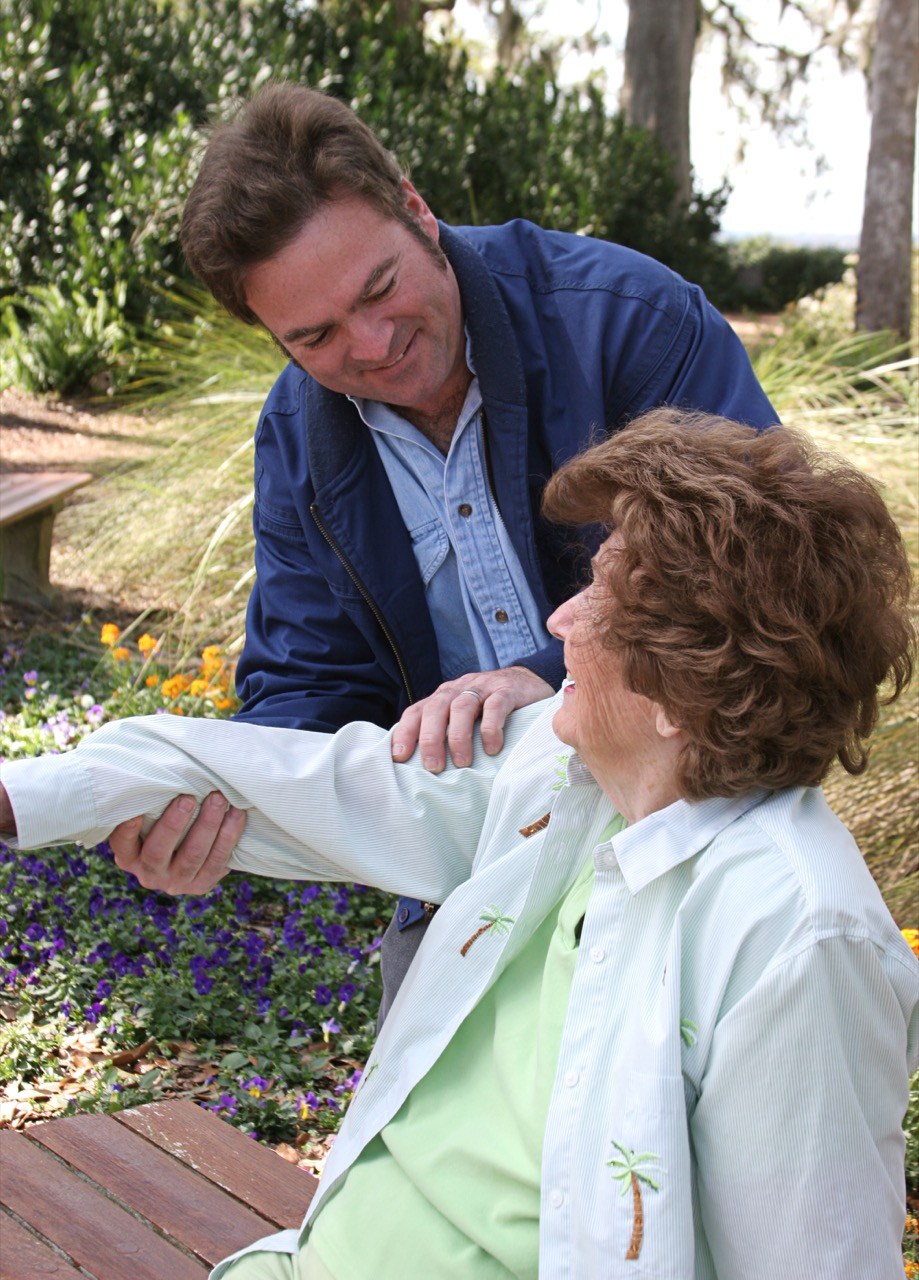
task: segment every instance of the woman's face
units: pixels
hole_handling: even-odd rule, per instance
[[[662,739],[662,727],[670,728],[657,704],[625,687],[619,657],[596,640],[594,618],[599,610],[606,612],[616,607],[615,600],[592,585],[561,606],[547,622],[550,632],[564,641],[565,662],[570,681],[564,688],[563,701],[552,720],[555,733],[564,742],[574,747],[600,785],[605,781],[625,783],[657,763]],[[623,542],[616,532],[607,539],[594,558],[595,573],[602,579],[605,558],[619,553]]]

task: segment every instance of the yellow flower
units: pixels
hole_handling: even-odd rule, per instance
[[[163,681],[161,688],[164,697],[173,698],[177,698],[188,689],[193,680],[188,674],[177,674]]]
[[[199,677],[193,680],[188,688],[189,695],[197,697],[204,697],[208,691],[208,680]]]
[[[145,658],[150,656],[158,647],[159,641],[147,633],[138,638],[137,644],[138,648]]]
[[[249,1095],[255,1098],[261,1097],[262,1093],[262,1089],[257,1085],[252,1085],[247,1091]]]
[[[129,650],[125,647],[122,646],[112,649],[112,656],[116,662],[122,663],[128,661],[130,655]]]
[[[145,682],[146,686],[150,688],[156,687],[160,683],[160,678],[157,674],[152,674],[147,676]]]
[[[120,637],[121,633],[117,625],[113,623],[107,623],[102,626],[100,637],[101,643],[109,647],[114,646]]]
[[[914,1215],[908,1214],[905,1221],[904,1233],[915,1234],[919,1233],[919,1222]]]
[[[202,651],[202,658],[206,661],[213,660],[221,656],[221,647],[218,645],[207,645]]]
[[[915,954],[919,957],[919,929],[913,928],[904,928],[901,932]]]
[[[184,710],[180,707],[177,706],[169,709],[169,713],[179,716],[184,716],[185,714]]]
[[[305,1120],[309,1118],[312,1113],[312,1109],[304,1097],[300,1101],[298,1112],[300,1120]]]
[[[916,1280],[919,1276],[919,1264],[909,1260],[904,1261],[904,1267],[906,1280]]]

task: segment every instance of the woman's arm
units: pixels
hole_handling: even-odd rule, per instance
[[[391,760],[389,734],[376,726],[355,722],[333,735],[224,721],[157,716],[116,721],[86,738],[73,753],[6,763],[0,775],[9,795],[22,848],[75,840],[97,844],[118,823],[141,812],[154,818],[180,792],[200,801],[216,790],[247,815],[246,829],[230,861],[231,868],[268,876],[357,881],[438,902],[468,876],[495,776],[502,759],[540,709],[513,716],[504,753],[489,758],[478,745],[472,767],[432,776],[415,760],[396,766]]]

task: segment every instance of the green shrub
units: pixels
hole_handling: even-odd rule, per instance
[[[763,311],[780,311],[790,304],[813,294],[820,288],[842,281],[846,268],[846,253],[838,248],[779,245],[766,237],[760,236],[733,243],[727,248],[731,271],[727,287],[713,292],[714,299],[723,309]]]
[[[123,315],[124,288],[116,285],[113,298],[93,286],[91,300],[77,288],[66,293],[56,284],[32,286],[22,298],[7,299],[0,317],[0,360],[2,364],[2,384],[12,384],[33,392],[55,391],[63,395],[88,389],[98,392],[120,390],[132,373],[137,354],[137,337]]]

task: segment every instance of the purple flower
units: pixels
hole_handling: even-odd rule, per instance
[[[331,1003],[333,997],[331,989],[327,986],[323,984],[319,984],[315,989],[314,994],[314,998],[317,1004],[321,1006],[325,1006]]]
[[[356,988],[352,982],[346,982],[340,986],[338,994],[340,1002],[347,1003],[354,997]]]
[[[23,674],[23,681],[25,685],[30,686],[36,685],[38,678],[38,672],[34,670],[27,672]]]
[[[216,1102],[208,1104],[206,1104],[206,1108],[218,1114],[225,1114],[231,1116],[236,1115],[238,1108],[238,1100],[231,1094],[225,1092],[220,1094]]]

